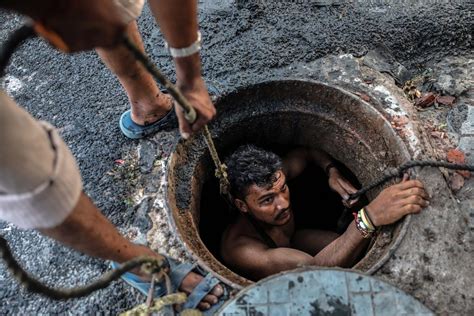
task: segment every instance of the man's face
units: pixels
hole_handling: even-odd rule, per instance
[[[275,175],[276,180],[271,187],[260,187],[255,184],[249,187],[245,200],[240,203],[239,209],[244,212],[249,212],[255,218],[260,221],[270,225],[279,226],[288,223],[293,215],[290,206],[290,196],[289,189],[286,183],[286,177],[282,171],[278,171]]]

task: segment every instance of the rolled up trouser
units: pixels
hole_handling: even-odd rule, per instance
[[[79,170],[74,158],[68,148],[51,125],[36,120],[24,110],[13,102],[4,92],[0,91],[0,220],[13,223],[21,228],[51,228],[61,224],[72,211],[78,200],[82,190],[82,184]]]

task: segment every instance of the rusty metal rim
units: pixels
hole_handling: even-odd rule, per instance
[[[329,85],[315,80],[289,79],[284,80],[276,80],[266,81],[246,86],[236,88],[218,97],[215,103],[217,103],[231,93],[236,92],[242,89],[249,89],[254,88],[260,85],[270,84],[276,82],[282,83],[286,82],[291,83],[296,83],[314,84],[326,87],[326,88],[335,90],[351,98],[364,105],[366,110],[379,117],[385,122],[385,126],[392,134],[398,146],[403,152],[403,156],[408,160],[410,156],[405,145],[397,135],[386,118],[371,104],[363,100],[355,94],[338,87]],[[235,289],[239,290],[244,287],[213,271],[206,262],[189,247],[185,239],[179,230],[172,211],[171,210],[169,218],[170,226],[172,233],[176,235],[179,241],[187,254],[196,260],[199,265],[224,283]],[[390,247],[383,252],[385,252],[368,270],[364,271],[357,270],[366,274],[373,274],[381,268],[390,258],[398,248],[407,232],[409,224],[411,221],[411,216],[406,216],[399,224],[400,229],[395,239]],[[165,170],[166,186],[164,193],[165,204],[168,211],[172,209],[169,204],[169,184],[168,177],[170,169],[173,165],[173,161],[177,147],[185,140],[180,139],[174,146],[172,154],[168,157]],[[356,270],[358,265],[366,258],[370,255],[371,251],[369,250],[361,261],[349,270]],[[219,261],[208,251],[215,261]],[[207,249],[202,240],[199,241]],[[253,285],[255,282],[249,280]]]

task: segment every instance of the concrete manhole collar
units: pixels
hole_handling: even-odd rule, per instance
[[[210,127],[219,153],[224,156],[240,144],[251,143],[267,148],[299,146],[322,149],[349,168],[362,185],[366,185],[382,174],[388,168],[395,167],[409,160],[409,154],[404,144],[395,133],[390,124],[381,114],[370,105],[359,98],[338,88],[315,82],[292,80],[267,82],[242,88],[221,97],[217,101],[218,115]],[[204,184],[214,176],[214,168],[203,138],[198,136],[186,141],[179,142],[170,158],[168,168],[166,194],[172,229],[190,256],[194,258],[206,269],[212,272],[225,283],[235,288],[246,286],[252,282],[227,268],[208,248],[204,242],[200,230],[200,221],[205,216],[207,201],[200,199]],[[366,254],[353,268],[366,273],[373,273],[385,263],[401,241],[409,223],[409,217],[393,225],[384,227]],[[369,193],[367,197],[370,201],[382,188]]]

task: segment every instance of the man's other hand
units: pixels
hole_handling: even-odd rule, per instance
[[[329,171],[329,187],[334,191],[338,193],[342,198],[342,202],[345,207],[350,208],[358,202],[358,199],[349,200],[349,196],[357,191],[351,183],[341,175],[339,171],[335,168],[331,168]]]
[[[408,176],[406,174],[401,183],[393,185],[383,190],[366,208],[369,216],[375,226],[387,225],[395,222],[407,214],[419,213],[423,208],[429,205],[429,196],[425,190],[422,182],[418,180],[408,180]]]
[[[197,114],[197,119],[192,125],[185,119],[183,111],[180,106],[175,106],[176,112],[178,119],[182,137],[186,139],[193,133],[198,131],[214,117],[216,113],[216,110],[211,100],[205,83],[201,76],[188,83],[182,83],[178,81],[177,86],[193,107]]]

